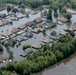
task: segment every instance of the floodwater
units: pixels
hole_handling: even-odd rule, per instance
[[[39,73],[33,74],[34,75],[75,75],[76,73],[76,53],[74,54],[68,58],[63,60],[63,61],[60,62],[55,64],[55,65],[52,66],[46,69]],[[14,56],[13,61],[19,61],[25,59],[21,57],[20,54],[20,53],[24,53],[23,49],[22,51],[22,47],[25,43],[29,43],[32,44],[37,43],[37,42],[42,40],[44,38],[48,38],[48,36],[44,36],[43,33],[38,33],[40,34],[35,34],[33,35],[37,38],[27,38],[29,39],[20,43],[22,44],[18,47],[16,47],[16,46],[12,48],[11,46],[10,49],[13,53],[13,58]],[[40,12],[36,13],[38,14],[32,15],[30,13],[30,17],[28,18],[23,18],[18,21],[13,21],[13,25],[6,25],[2,27],[0,27],[0,33],[3,29],[3,31],[10,30],[11,31],[13,27],[17,27],[21,24],[25,24],[27,22],[32,21],[36,18],[40,16]],[[46,31],[48,33],[49,33],[54,30],[58,33],[62,30],[62,29],[71,27],[73,23],[74,22],[76,21],[76,15],[72,15],[72,20],[71,18],[72,22],[72,23],[68,23],[63,25],[56,25],[58,26],[54,28]],[[1,53],[0,54],[2,56],[7,58],[8,56],[9,58],[9,55],[4,47],[4,51]],[[1,63],[0,65],[3,65],[7,63],[8,61],[8,59],[5,63]],[[7,12],[5,10],[1,12]]]

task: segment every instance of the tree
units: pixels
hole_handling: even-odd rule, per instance
[[[55,53],[57,60],[58,61],[62,60],[64,56],[59,50],[56,50]]]
[[[41,14],[42,15],[43,6],[41,4],[40,8]]]
[[[66,17],[67,21],[70,21],[71,17],[72,19],[72,14],[68,12],[65,14],[65,19]]]
[[[57,8],[58,10],[57,6],[54,6],[53,8],[54,12],[57,12]]]
[[[8,69],[6,70],[13,71],[14,71],[14,63],[13,62],[9,62],[6,67]]]
[[[23,3],[18,7],[21,8],[25,8],[25,4]]]
[[[47,14],[47,19],[52,20],[52,10],[50,8]]]
[[[23,71],[23,75],[31,75],[30,70],[28,68],[26,71],[26,69]]]
[[[10,12],[12,8],[11,6],[7,6],[7,12]]]
[[[43,51],[50,50],[50,45],[46,44],[43,46],[43,50],[45,50]]]
[[[62,9],[62,12],[66,13],[66,7],[65,5]]]
[[[43,4],[45,5],[49,5],[50,1],[49,3],[49,0],[42,0]]]
[[[27,49],[27,48],[31,47],[31,45],[27,43],[28,44],[24,44],[23,46],[23,50]]]
[[[18,9],[17,8],[13,8],[12,11],[15,15],[16,13],[17,11],[18,13]]]
[[[54,12],[54,17],[58,18],[56,17],[58,17],[58,12]]]
[[[46,31],[46,29],[43,29],[43,33],[47,32]]]

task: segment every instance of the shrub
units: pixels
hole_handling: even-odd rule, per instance
[[[56,31],[53,31],[49,34],[55,36],[56,36],[57,32],[56,34]]]
[[[31,47],[31,45],[27,43],[28,44],[24,44],[23,46],[23,50],[24,50]]]
[[[43,33],[47,32],[46,31],[46,29],[43,29]]]

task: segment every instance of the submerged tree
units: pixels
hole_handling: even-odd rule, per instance
[[[52,20],[52,10],[50,8],[47,14],[47,18],[48,20]]]
[[[68,20],[66,21],[70,21],[71,17],[72,19],[72,14],[67,12],[65,15],[65,18]]]

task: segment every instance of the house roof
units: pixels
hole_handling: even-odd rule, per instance
[[[37,33],[40,31],[42,32],[44,30],[41,28],[35,28],[31,31]]]
[[[43,21],[41,17],[39,17],[33,20],[37,23],[38,23]]]
[[[30,53],[33,52],[32,49],[33,48],[27,48],[24,52],[20,54],[20,56],[25,57]]]
[[[12,34],[12,32],[10,31],[4,31],[6,32],[2,32],[1,35],[6,37],[7,36],[13,35]]]
[[[30,21],[26,23],[27,26],[31,26],[35,24],[35,22],[31,21]]]
[[[18,27],[19,29],[23,29],[27,26],[23,24]]]
[[[17,28],[13,28],[11,32],[14,33],[18,32],[20,30]]]
[[[33,34],[32,32],[26,32],[25,36],[30,38],[34,35]]]
[[[17,18],[22,18],[26,16],[20,13],[18,15],[17,13]]]
[[[68,12],[73,13],[71,14],[76,14],[76,11],[72,9],[68,8],[67,11]]]
[[[41,41],[37,43],[32,45],[32,48],[39,49],[45,44]]]
[[[53,42],[53,40],[48,38],[47,39],[43,39],[42,42],[46,43],[50,44],[49,43]]]
[[[14,46],[16,42],[14,39],[9,39],[8,42],[9,47],[10,46]]]
[[[55,26],[55,25],[50,23],[46,23],[46,27],[45,25],[46,28]]]
[[[61,30],[59,34],[63,35],[67,35],[65,34],[69,33],[63,30]]]
[[[3,24],[7,24],[9,21],[6,19],[2,19]]]

